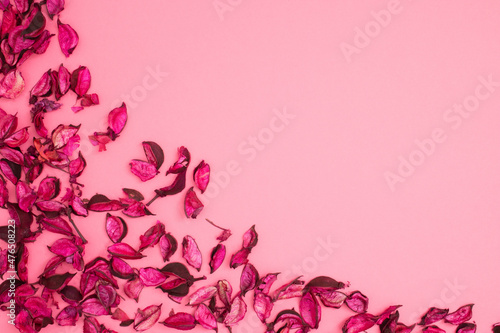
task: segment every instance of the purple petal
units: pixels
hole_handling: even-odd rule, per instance
[[[139,271],[139,275],[141,282],[144,286],[157,286],[161,284],[166,280],[166,276],[161,272],[158,269],[150,267],[145,267],[147,268],[141,268]]]
[[[259,280],[259,274],[258,272],[253,265],[248,263],[249,264],[246,264],[242,271],[242,273],[240,279],[240,289],[242,296],[245,296],[246,292],[247,292],[254,289],[256,285]]]
[[[49,250],[53,253],[64,257],[68,257],[79,251],[78,247],[73,240],[67,239],[57,239],[49,248]]]
[[[104,307],[96,296],[92,296],[84,300],[81,304],[81,311],[86,314],[95,316],[108,315],[109,313],[108,309],[105,306]]]
[[[140,180],[144,182],[151,179],[155,177],[159,172],[154,164],[147,162],[135,159],[130,162],[131,172],[135,175],[140,178]]]
[[[193,187],[192,187],[187,191],[184,204],[184,208],[186,216],[186,217],[195,219],[205,206],[202,203],[198,198],[195,192]]]
[[[219,297],[222,302],[227,307],[229,307],[231,303],[231,299],[232,289],[231,284],[226,280],[219,280],[217,286],[217,293]]]
[[[122,279],[128,279],[132,278],[135,274],[135,272],[133,268],[127,263],[123,260],[117,257],[112,257],[111,262],[110,260],[111,268],[111,272],[113,275]]]
[[[255,247],[258,241],[258,235],[255,229],[255,225],[254,225],[248,230],[247,230],[243,236],[243,248],[246,248],[250,250],[254,247]]]
[[[142,251],[148,247],[152,247],[157,244],[165,233],[165,225],[159,221],[157,221],[155,225],[149,228],[144,234],[140,236],[141,245],[140,246],[139,251]]]
[[[120,217],[112,215],[108,213],[106,216],[106,231],[110,240],[114,243],[119,243],[127,235],[128,229],[126,224],[124,220]]]
[[[70,88],[80,97],[86,94],[90,87],[91,81],[91,76],[90,72],[87,67],[81,66],[73,71],[71,75],[70,82]]]
[[[225,258],[226,254],[226,247],[222,244],[220,243],[216,246],[215,246],[211,253],[211,259],[209,265],[211,270],[210,272],[211,274],[217,270],[222,264]]]
[[[321,308],[315,296],[310,292],[308,292],[301,297],[300,304],[300,313],[303,319],[307,325],[314,329],[318,328],[321,317]]]
[[[360,292],[359,291],[355,291],[350,294],[345,301],[346,305],[353,311],[359,313],[365,313],[367,310],[369,301],[367,297]]]
[[[31,90],[30,95],[33,96],[39,97],[44,96],[49,96],[52,92],[52,85],[53,85],[52,81],[51,70],[50,70],[46,72],[45,72],[39,80],[33,87]]]
[[[472,318],[472,308],[474,304],[468,304],[461,307],[454,312],[449,314],[444,318],[446,323],[450,323],[454,325],[459,325],[464,323]]]
[[[211,310],[204,304],[200,304],[196,310],[194,314],[194,317],[196,320],[203,328],[211,330],[216,330],[217,332],[217,320],[215,316]]]
[[[160,168],[164,161],[164,154],[162,149],[157,143],[150,141],[144,141],[143,143],[142,141],[143,148],[147,159],[149,163],[154,165],[156,169]]]
[[[244,318],[246,314],[247,310],[247,306],[242,297],[241,294],[237,294],[231,303],[231,306],[229,311],[225,317],[223,323],[227,326],[229,327],[234,326]]]
[[[117,135],[121,133],[126,124],[127,120],[127,109],[125,103],[124,104],[123,102],[121,106],[114,109],[108,114],[108,124],[112,131]]]
[[[217,292],[217,288],[214,286],[206,286],[197,290],[190,296],[189,301],[187,305],[193,306],[198,305],[211,299]]]
[[[459,325],[456,330],[456,333],[475,333],[476,331],[476,324],[474,323],[463,323]]]
[[[58,37],[59,43],[61,50],[66,57],[68,57],[71,55],[78,44],[79,40],[79,37],[75,30],[68,24],[64,24],[58,19],[57,23],[58,25]],[[81,96],[83,95],[78,94]]]
[[[162,323],[167,327],[172,328],[180,330],[189,330],[193,329],[196,325],[196,319],[190,314],[182,312],[178,312],[178,313],[171,315],[165,319],[166,320]]]
[[[202,264],[202,255],[195,240],[189,235],[184,237],[182,244],[182,255],[188,264],[199,271],[200,271]]]
[[[40,200],[51,200],[57,196],[60,192],[60,181],[59,179],[55,177],[51,177],[47,176],[47,177],[43,179],[40,183],[38,187],[37,195]]]
[[[159,245],[162,257],[164,262],[169,260],[171,256],[175,253],[178,247],[178,244],[176,239],[169,233],[164,235],[160,238]]]
[[[108,284],[104,284],[98,283],[96,286],[96,294],[100,302],[107,310],[109,313],[109,308],[114,304],[117,297],[117,293],[114,287]]]
[[[169,169],[166,174],[177,174],[185,172],[190,162],[191,158],[190,151],[189,153],[188,149],[183,146],[182,146],[178,148],[178,159]]]
[[[248,255],[250,254],[250,250],[246,248],[243,248],[239,250],[239,251],[232,255],[230,262],[230,267],[234,269],[242,265],[244,265],[249,262],[248,261]]]
[[[270,317],[272,309],[273,309],[273,303],[270,297],[262,292],[259,292],[255,294],[253,307],[255,312],[262,323],[265,323],[268,318]]]
[[[435,325],[431,325],[433,326],[427,326],[424,328],[422,330],[423,333],[446,333],[446,331],[442,329]]]
[[[365,314],[358,314],[349,318],[345,323],[342,329],[344,333],[357,333],[365,331],[374,326],[376,322],[377,318],[373,315],[364,313]]]
[[[137,303],[140,294],[144,286],[139,278],[139,277],[134,278],[136,279],[130,280],[124,285],[124,291],[126,295],[130,298],[135,300]]]
[[[134,329],[137,331],[144,331],[150,329],[158,321],[161,314],[161,304],[159,305],[153,305],[149,306],[142,310],[138,309],[134,319]]]
[[[421,319],[419,323],[419,325],[427,326],[443,319],[446,317],[449,311],[448,309],[441,309],[433,307],[431,307],[427,312]]]
[[[16,185],[16,195],[18,200],[19,206],[23,211],[28,212],[29,212],[32,206],[36,200],[37,196],[34,190],[27,184],[21,181],[19,181]]]
[[[110,246],[107,249],[110,254],[120,258],[127,259],[140,259],[144,257],[141,253],[135,250],[129,245],[125,243],[116,243]]]
[[[76,322],[78,321],[79,317],[77,308],[76,308],[72,306],[67,306],[57,315],[56,320],[57,324],[60,326],[76,326]]]
[[[264,277],[260,279],[258,283],[256,288],[256,292],[258,292],[262,293],[266,295],[269,295],[271,287],[277,279],[277,277],[279,273],[269,273]]]
[[[209,164],[208,164],[203,161],[201,161],[199,165],[195,168],[193,175],[193,179],[194,179],[196,185],[203,195],[209,183],[210,177],[210,168]]]
[[[47,10],[48,14],[51,19],[56,15],[60,13],[64,8],[65,0],[47,0],[46,5]]]

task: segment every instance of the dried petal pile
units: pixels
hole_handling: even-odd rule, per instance
[[[266,333],[307,332],[320,328],[322,316],[329,311],[343,307],[351,311],[352,315],[341,322],[343,333],[359,333],[377,326],[382,333],[410,333],[419,325],[422,332],[446,332],[437,325],[453,325],[456,333],[476,332],[476,324],[471,322],[473,304],[467,304],[451,312],[447,309],[430,308],[417,324],[399,322],[399,305],[393,305],[381,312],[369,312],[369,298],[358,290],[347,291],[348,285],[325,275],[306,280],[299,276],[274,288],[280,273],[259,272],[258,264],[250,262],[250,254],[259,241],[255,225],[242,234],[242,246],[226,260],[227,249],[224,243],[233,232],[206,220],[221,231],[211,251],[200,248],[194,236],[184,234],[181,243],[159,219],[133,242],[128,235],[127,219],[155,215],[148,208],[156,199],[179,194],[185,190],[192,156],[186,147],[178,147],[176,160],[166,170],[167,185],[154,191],[153,198],[146,204],[144,194],[135,189],[123,188],[123,198],[108,198],[105,194],[84,195],[79,178],[85,172],[87,161],[78,149],[81,138],[78,133],[82,125],[60,124],[50,131],[44,124],[45,114],[63,109],[60,99],[70,91],[74,93],[76,102],[71,108],[74,113],[99,103],[98,94],[90,93],[91,75],[88,67],[80,66],[71,72],[62,64],[56,70],[48,69],[32,88],[26,104],[31,110],[31,122],[37,135],[30,140],[28,127],[18,126],[18,117],[0,109],[0,205],[12,217],[8,225],[0,226],[0,238],[8,244],[0,253],[0,309],[15,314],[11,323],[22,333],[37,332],[49,325],[72,326],[83,323],[83,333],[110,333],[115,331],[99,323],[99,316],[109,316],[130,331],[145,331],[155,326],[167,329],[190,330],[199,327],[215,331],[224,326],[229,330],[243,320],[251,307],[262,323],[261,331]],[[51,20],[60,15],[65,5],[64,0],[0,0],[1,17],[0,34],[0,98],[16,98],[22,93],[25,83],[18,67],[32,55],[44,53],[53,36],[45,27],[47,17]],[[184,192],[184,211],[187,218],[196,219],[205,207],[197,193],[203,194],[210,182],[210,166],[203,159],[192,171],[192,185]],[[135,159],[130,162],[130,171],[143,182],[151,180],[159,174],[165,159],[164,151],[157,142],[142,141],[145,159]],[[100,257],[89,259],[84,252],[90,244],[76,227],[91,211],[105,213],[90,223],[101,223],[109,239]],[[47,248],[51,255],[37,281],[28,281],[29,253],[27,244],[32,243],[44,232],[57,234],[58,238]],[[123,103],[109,112],[107,130],[93,133],[88,139],[102,151],[124,131],[128,119],[127,106]],[[123,309],[122,302],[132,300],[138,302],[144,288],[153,288],[166,294],[168,304],[149,304],[129,316]],[[57,17],[58,39],[62,53],[68,58],[80,42],[77,31]],[[228,280],[223,278],[214,283],[203,283],[207,278],[199,273],[205,266],[212,273],[239,274],[239,288],[235,290]],[[163,260],[164,267],[132,267],[130,262],[139,263],[147,251]],[[288,310],[274,311],[275,303],[287,301],[292,304]],[[176,312],[171,307],[180,303],[184,310]],[[494,333],[500,333],[500,323],[492,327]],[[17,276],[11,277],[9,271],[17,271]],[[50,174],[41,179],[44,170]],[[156,254],[149,249],[156,247]]]

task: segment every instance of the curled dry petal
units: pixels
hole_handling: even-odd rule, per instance
[[[217,270],[222,264],[225,258],[226,252],[226,248],[223,244],[219,243],[218,245],[214,247],[211,253],[211,257],[209,265],[210,267],[210,272],[211,274]]]
[[[169,233],[162,235],[159,242],[160,251],[164,262],[169,260],[171,256],[175,253],[178,247],[178,244],[176,239]]]
[[[130,280],[125,283],[124,287],[124,291],[126,295],[130,298],[135,300],[137,303],[140,294],[144,286],[141,281],[139,277],[135,277],[137,278]]]
[[[167,317],[163,323],[166,327],[172,328],[180,330],[189,330],[193,329],[196,325],[196,320],[193,315],[186,313],[182,312],[178,312]]]
[[[337,309],[341,307],[344,303],[347,297],[347,295],[341,292],[337,291],[329,291],[331,292],[327,292],[318,294],[321,301],[325,307],[337,308]]]
[[[111,268],[111,273],[115,276],[122,279],[129,279],[133,277],[134,277],[135,273],[134,269],[127,263],[123,260],[117,257],[112,257],[111,262],[110,260]]]
[[[80,125],[76,126],[72,125],[59,125],[52,133],[52,142],[54,146],[54,149],[60,149],[67,145],[70,139],[74,136],[75,136],[78,131],[80,127]]]
[[[68,257],[79,251],[78,247],[73,240],[67,239],[59,239],[54,242],[49,248],[49,250],[53,253],[64,257]]]
[[[79,318],[78,311],[74,306],[67,306],[57,315],[56,320],[57,324],[60,326],[75,326]]]
[[[41,277],[39,281],[39,283],[47,288],[47,289],[52,290],[58,290],[64,288],[69,282],[75,274],[65,273],[66,274],[55,275],[45,278],[47,277]]]
[[[230,267],[234,269],[242,265],[244,265],[248,263],[248,255],[250,254],[250,250],[246,248],[243,248],[239,250],[239,251],[232,255],[230,262]]]
[[[339,282],[335,280],[332,278],[325,276],[320,276],[313,279],[308,283],[306,284],[305,288],[306,290],[310,290],[314,293],[320,293],[332,291],[339,289],[345,288],[345,284],[343,282]]]
[[[3,177],[0,174],[0,207],[4,207],[5,205],[8,201],[9,195],[7,185]]]
[[[306,292],[302,297],[300,301],[300,313],[305,323],[312,328],[317,329],[319,325],[321,318],[321,308],[315,296],[310,292]]]
[[[25,83],[20,71],[16,69],[13,69],[4,76],[0,81],[0,96],[9,99],[14,99],[18,97],[21,93],[25,87]]]
[[[247,230],[243,236],[243,248],[249,249],[250,250],[254,247],[255,247],[258,241],[258,235],[255,229],[255,225],[254,225],[248,230]]]
[[[188,264],[199,271],[200,271],[202,263],[202,255],[195,240],[189,235],[184,237],[182,244],[182,255]]]
[[[83,331],[83,333],[102,333],[102,329],[100,324],[99,323],[96,318],[92,317],[88,317],[86,316],[84,320]]]
[[[291,298],[303,296],[301,295],[305,292],[307,292],[304,288],[304,282],[299,278],[297,278],[293,280],[282,286],[275,291],[273,299],[276,300],[288,299]]]
[[[210,177],[210,168],[209,164],[208,164],[203,161],[200,162],[200,163],[195,169],[193,173],[193,178],[196,185],[203,195],[209,183]]]
[[[56,93],[56,98],[57,100],[61,97],[67,93],[70,88],[71,84],[71,75],[69,71],[61,64],[58,71],[58,90]]]
[[[265,323],[268,318],[270,317],[272,309],[273,309],[273,303],[271,298],[267,295],[261,292],[255,294],[253,307],[255,312],[262,323]]]
[[[145,204],[139,201],[134,201],[134,202],[126,207],[126,208],[121,212],[127,216],[132,217],[140,217],[148,215],[155,215],[148,210]]]
[[[49,96],[52,92],[52,81],[51,70],[50,70],[46,72],[45,72],[39,80],[33,87],[30,92],[30,95],[33,96],[40,97],[45,96]]]
[[[121,103],[123,104],[121,106],[114,109],[108,114],[108,124],[110,129],[117,135],[121,133],[126,124],[127,120],[127,109],[125,103]]]
[[[189,153],[188,149],[183,146],[182,146],[178,148],[178,159],[169,169],[166,174],[177,174],[185,172],[190,162],[191,158],[190,151]]]
[[[87,67],[81,66],[75,70],[71,73],[70,84],[70,89],[74,91],[79,97],[81,97],[86,94],[90,87],[91,81],[91,76],[90,72]]]
[[[123,204],[119,201],[117,200],[111,200],[106,197],[106,196],[99,194],[95,194],[89,201],[87,205],[88,210],[95,211],[114,211],[119,210],[123,208]]]
[[[127,235],[128,229],[127,225],[124,220],[120,217],[111,215],[112,214],[107,213],[106,218],[106,231],[108,236],[113,243],[119,243]]]
[[[441,309],[433,307],[432,307],[426,312],[428,313],[424,314],[419,323],[419,325],[421,325],[425,326],[430,325],[436,322],[441,320],[446,317],[449,311],[449,309]]]
[[[117,293],[114,287],[108,284],[104,284],[100,283],[96,285],[96,294],[99,300],[104,307],[109,310],[109,309],[115,302],[117,298]]]
[[[32,206],[36,200],[37,196],[34,190],[27,184],[25,182],[19,181],[16,185],[16,195],[18,200],[19,208],[26,212],[29,212]]]
[[[147,162],[135,159],[130,162],[131,172],[138,177],[139,177],[140,180],[144,182],[151,179],[155,177],[159,172],[154,164]]]
[[[203,203],[199,200],[195,192],[193,187],[192,187],[187,191],[184,204],[184,208],[186,216],[186,217],[195,219],[202,210],[204,207]]]
[[[269,295],[271,287],[277,279],[278,274],[280,273],[270,273],[260,279],[258,283],[256,288],[256,292],[262,293],[266,295]]]
[[[224,324],[225,325],[229,327],[234,326],[244,318],[246,314],[247,310],[247,306],[242,297],[241,294],[237,294],[231,303],[231,306],[229,311],[225,317],[223,322]]]
[[[367,297],[360,292],[359,291],[355,291],[350,294],[345,301],[346,305],[353,311],[359,313],[365,313],[367,310],[369,301]]]
[[[472,318],[472,308],[474,304],[468,304],[461,307],[454,312],[453,313],[449,313],[445,318],[445,322],[450,323],[454,325],[459,325],[464,323]]]
[[[357,333],[365,331],[374,326],[378,318],[372,315],[364,313],[365,314],[358,314],[349,318],[344,324],[342,329],[343,333]]]
[[[86,166],[86,162],[81,153],[79,150],[78,157],[70,162],[68,167],[70,175],[70,182],[74,182],[76,178],[80,176],[83,172]]]
[[[78,44],[79,40],[79,37],[75,30],[68,24],[64,24],[58,19],[57,23],[58,25],[58,37],[59,43],[61,50],[66,57],[68,57],[71,55]]]
[[[60,13],[64,8],[65,0],[47,0],[46,5],[47,10],[48,14],[51,19],[56,15]]]
[[[43,179],[40,183],[38,187],[37,195],[40,200],[50,200],[54,198],[59,195],[60,191],[60,181],[59,179],[55,177],[51,177],[47,176],[47,177]]]
[[[131,320],[130,319],[126,313],[122,310],[120,308],[116,308],[114,312],[113,313],[111,318],[122,322],[127,321]]]
[[[162,149],[157,143],[150,141],[143,141],[142,144],[147,160],[150,164],[154,165],[154,166],[157,170],[160,168],[164,161],[164,153]]]
[[[139,250],[140,251],[142,251],[148,247],[152,247],[156,245],[160,240],[165,233],[165,225],[159,221],[157,221],[155,225],[148,229],[144,234],[140,236],[140,240],[141,244]]]
[[[166,280],[166,276],[161,272],[157,269],[152,267],[148,267],[144,268],[139,269],[139,277],[141,281],[141,283],[145,286],[157,286],[161,284]]]
[[[230,283],[226,280],[219,280],[217,284],[217,294],[222,302],[227,307],[229,307],[231,303],[232,287]]]
[[[144,257],[141,253],[135,250],[129,245],[125,243],[116,243],[110,246],[107,249],[110,254],[115,256],[119,258],[128,259],[140,259]]]
[[[406,324],[400,323],[398,322],[396,326],[395,333],[408,333],[412,332],[416,324],[415,324],[408,326],[404,325]]]
[[[217,320],[213,312],[204,304],[200,304],[196,310],[194,316],[196,320],[203,328],[211,330],[216,330],[217,332]]]
[[[147,307],[142,310],[138,309],[134,319],[134,329],[137,331],[144,331],[150,329],[158,321],[161,314],[161,308],[162,304],[158,305],[152,305]]]
[[[456,330],[456,333],[475,333],[476,331],[476,324],[474,323],[463,323],[459,325]]]
[[[185,186],[186,178],[186,173],[185,171],[178,174],[177,175],[172,183],[168,186],[155,190],[155,192],[159,197],[163,197],[176,194],[184,190]]]
[[[431,325],[433,326],[427,326],[424,328],[422,330],[423,333],[446,333],[446,331],[442,329],[435,325]]]
[[[109,313],[108,309],[104,306],[96,296],[91,296],[84,300],[81,304],[81,311],[86,314],[95,316],[108,315]]]
[[[198,305],[211,299],[217,292],[217,287],[213,286],[205,286],[195,291],[190,297],[187,305],[194,306],[194,305]]]
[[[246,292],[247,292],[254,289],[256,285],[259,280],[259,274],[255,267],[251,264],[246,264],[242,271],[242,273],[240,279],[240,289],[242,296],[245,296]]]

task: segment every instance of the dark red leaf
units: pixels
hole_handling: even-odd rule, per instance
[[[43,277],[40,278],[39,283],[47,288],[47,289],[52,290],[58,290],[64,288],[69,282],[75,274],[65,273],[66,274],[57,275],[53,275],[47,278]]]

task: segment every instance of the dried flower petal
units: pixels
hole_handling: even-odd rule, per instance
[[[64,8],[65,0],[47,0],[46,5],[47,10],[48,14],[51,19],[56,15],[60,13]]]
[[[79,251],[78,247],[73,240],[72,240],[65,238],[63,239],[59,239],[54,242],[49,248],[50,251],[55,254],[61,256],[66,257],[70,256]]]
[[[341,292],[337,291],[330,291],[332,292],[327,292],[318,294],[320,298],[320,299],[324,306],[334,308],[340,308],[344,303],[347,297],[347,295]]]
[[[75,326],[77,321],[78,321],[79,317],[77,308],[76,308],[72,306],[67,306],[57,315],[56,320],[57,324],[60,326]]]
[[[300,301],[300,313],[303,319],[307,325],[314,329],[318,328],[321,317],[321,308],[315,296],[310,292],[306,292],[302,297]]]
[[[81,311],[86,314],[95,316],[108,315],[109,313],[108,309],[105,306],[104,307],[96,296],[91,296],[84,300],[81,304]]]
[[[121,259],[117,257],[112,257],[110,262],[111,266],[111,273],[115,276],[122,279],[128,279],[132,278],[135,274],[135,273],[132,267],[127,263]]]
[[[131,217],[140,217],[148,215],[155,215],[148,210],[145,204],[139,201],[134,201],[133,203],[128,205],[122,212],[125,215]]]
[[[214,286],[205,286],[195,291],[190,297],[187,305],[193,306],[198,305],[211,299],[217,292],[217,288]]]
[[[258,241],[258,235],[255,229],[255,225],[254,225],[248,230],[247,230],[243,236],[243,248],[249,249],[250,250],[254,247],[255,247]]]
[[[185,171],[178,174],[177,175],[173,182],[168,186],[155,190],[156,195],[159,197],[164,197],[170,195],[174,195],[184,190],[185,186],[186,177],[186,173]]]
[[[370,314],[365,313],[361,314],[358,314],[349,318],[344,324],[342,329],[344,333],[357,333],[365,331],[374,326],[376,322],[377,318]]]
[[[265,323],[268,318],[270,317],[273,306],[274,305],[271,298],[267,295],[261,292],[255,294],[253,307],[255,312],[262,323]]]
[[[188,264],[199,271],[200,271],[202,263],[202,255],[195,240],[189,235],[184,237],[182,244],[182,255]]]
[[[141,268],[139,271],[139,275],[141,282],[144,286],[157,286],[161,284],[166,280],[166,276],[161,272],[155,268],[149,267],[145,267],[147,268]]]
[[[196,310],[194,316],[196,320],[203,328],[217,331],[217,320],[215,316],[211,310],[204,304],[200,304]]]
[[[28,212],[29,212],[32,206],[36,200],[37,196],[34,190],[27,184],[25,182],[19,181],[16,185],[16,195],[18,200],[19,206],[23,211]]]
[[[277,289],[274,294],[273,299],[276,300],[280,300],[292,298],[297,297],[301,297],[304,292],[307,292],[304,287],[304,281],[300,280],[300,277],[298,277]]]
[[[47,177],[43,179],[40,183],[38,187],[37,195],[40,200],[51,200],[60,194],[60,181],[59,179],[55,177],[51,177],[47,176]]]
[[[412,332],[416,324],[410,325],[412,326],[407,326],[404,324],[398,322],[395,331],[395,333],[408,333]]]
[[[131,172],[135,175],[140,178],[140,180],[144,182],[151,179],[155,177],[159,172],[154,164],[147,162],[135,159],[130,162]]]
[[[218,245],[214,247],[211,253],[211,257],[209,265],[211,270],[210,271],[211,274],[217,270],[222,264],[225,258],[226,252],[226,248],[223,244],[219,243]]]
[[[107,249],[110,254],[115,256],[119,258],[128,259],[140,259],[144,257],[141,253],[135,250],[129,245],[125,243],[116,243],[110,246]]]
[[[160,240],[165,233],[165,225],[159,221],[157,221],[155,225],[148,229],[144,234],[140,236],[141,245],[140,246],[139,251],[142,251],[148,247],[152,247],[156,245]]]
[[[369,301],[367,297],[360,292],[359,291],[355,291],[350,294],[345,301],[346,305],[353,311],[359,313],[365,313],[367,310]]]
[[[176,239],[169,233],[162,235],[159,242],[159,245],[162,257],[164,262],[169,260],[171,256],[175,253],[178,247],[178,244]]]
[[[242,265],[244,265],[248,263],[248,255],[250,254],[250,250],[246,248],[243,248],[239,250],[239,251],[232,255],[230,262],[230,267],[234,269]]]
[[[90,72],[86,66],[81,66],[72,72],[70,80],[70,89],[74,91],[79,97],[81,97],[86,94],[90,87],[91,81],[91,76]]]
[[[144,286],[138,276],[135,279],[127,281],[124,286],[124,291],[126,295],[130,298],[135,300],[137,303],[140,294]]]
[[[194,191],[194,187],[192,187],[187,191],[184,204],[184,208],[186,216],[186,217],[195,219],[202,210],[204,206],[200,200],[198,198],[195,192]]]
[[[4,76],[0,81],[0,96],[9,99],[14,99],[18,97],[24,89],[25,83],[23,78],[19,70],[13,69]]]
[[[119,243],[127,235],[128,229],[127,225],[124,220],[120,217],[111,215],[112,214],[107,213],[106,218],[106,231],[110,240],[114,243]]]
[[[310,290],[314,293],[320,293],[332,291],[339,289],[345,288],[345,284],[342,282],[338,282],[335,280],[329,277],[325,276],[320,276],[311,280],[305,287],[306,290]]]
[[[190,162],[191,158],[190,151],[189,153],[188,149],[183,146],[182,146],[178,148],[178,159],[169,169],[166,174],[177,174],[185,172]]]
[[[195,182],[196,185],[203,195],[209,183],[210,177],[210,168],[209,164],[205,163],[203,159],[199,164],[194,170],[193,174],[193,178]]]
[[[162,304],[158,305],[152,305],[147,307],[142,310],[138,309],[134,319],[134,329],[137,331],[144,331],[150,329],[158,321],[161,314],[161,308]]]
[[[68,92],[70,88],[71,84],[71,75],[69,71],[61,64],[58,71],[58,89],[55,93],[56,97],[57,100]]]
[[[246,314],[247,310],[247,306],[242,297],[241,294],[237,294],[231,303],[231,306],[229,311],[225,317],[223,322],[226,326],[230,327],[234,326],[244,318]]]
[[[246,264],[242,271],[242,273],[240,279],[240,289],[242,296],[245,296],[246,292],[247,292],[254,289],[256,285],[259,280],[259,274],[255,267],[251,264],[247,263],[249,264]]]
[[[121,106],[114,109],[108,114],[108,124],[110,129],[117,135],[121,133],[126,124],[127,120],[127,109],[125,103],[121,103],[123,104]]]
[[[474,304],[468,304],[461,307],[454,312],[453,313],[449,313],[445,318],[445,322],[450,323],[454,325],[459,325],[464,323],[472,318],[472,308]]]
[[[232,288],[230,283],[226,280],[219,280],[217,286],[217,293],[219,297],[222,302],[226,307],[230,307],[231,302]]]
[[[433,326],[428,326],[422,329],[422,332],[425,333],[446,333],[446,331],[442,329],[435,325],[431,325]]]
[[[123,208],[123,204],[120,201],[116,200],[111,200],[106,197],[106,196],[99,194],[95,194],[89,201],[87,207],[88,205],[88,210],[95,211],[112,211],[119,210]]]
[[[196,319],[190,314],[182,312],[178,312],[178,313],[170,315],[170,316],[166,318],[164,322],[162,324],[166,326],[167,327],[176,329],[181,330],[189,330],[193,329],[196,325]]]
[[[149,163],[154,165],[157,170],[160,168],[164,161],[164,154],[162,149],[157,143],[150,141],[144,141],[143,143],[142,141],[143,148],[147,159]]]
[[[474,323],[463,323],[459,325],[456,330],[456,333],[475,333],[476,331],[476,324]]]
[[[53,290],[58,290],[64,288],[69,282],[75,274],[65,273],[66,274],[57,275],[53,275],[47,278],[43,277],[40,278],[39,283],[44,286],[48,289]]]
[[[71,55],[78,44],[79,40],[79,37],[75,30],[68,24],[64,24],[58,19],[57,23],[58,25],[58,37],[59,43],[61,50],[66,57],[68,57]]]
[[[102,333],[102,329],[100,324],[99,323],[96,318],[92,317],[88,317],[86,316],[84,320],[83,331],[83,333]]]
[[[427,312],[421,319],[419,323],[419,325],[427,326],[443,319],[448,315],[449,309],[441,309],[433,307],[431,307]]]
[[[262,293],[266,295],[269,295],[271,287],[277,279],[278,274],[280,273],[270,273],[260,279],[256,287],[256,292]]]
[[[52,93],[52,81],[51,70],[46,71],[39,80],[33,87],[30,92],[30,95],[33,96],[37,97],[48,96]]]

